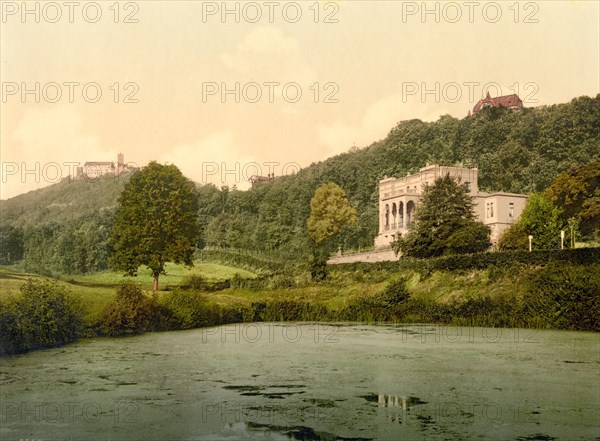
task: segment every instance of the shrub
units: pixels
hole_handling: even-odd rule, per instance
[[[271,277],[267,286],[270,289],[284,289],[291,288],[295,286],[295,282],[294,277],[281,274],[280,276],[279,274]]]
[[[259,318],[263,321],[308,321],[321,319],[327,316],[327,309],[322,305],[309,303],[305,301],[285,300],[274,300],[267,303],[260,313]]]
[[[519,307],[513,300],[502,298],[493,298],[489,296],[484,296],[480,298],[471,298],[464,301],[449,305],[451,318],[450,322],[458,325],[479,326],[508,327],[514,327],[523,326],[523,324],[519,319]]]
[[[310,270],[311,276],[313,281],[319,282],[325,280],[328,275],[327,263],[326,258],[320,256],[316,256],[311,259],[310,264]]]
[[[521,223],[517,222],[518,223],[513,224],[507,229],[502,233],[498,241],[498,246],[500,250],[527,250],[529,245],[528,235],[524,227]]]
[[[388,299],[382,293],[369,296],[362,295],[355,298],[347,305],[338,312],[338,319],[343,320],[365,322],[394,321],[398,321],[402,313],[398,307],[399,304],[392,305]]]
[[[117,289],[115,300],[102,311],[99,322],[99,333],[105,335],[114,336],[138,334],[145,332],[150,329],[155,311],[156,298],[145,295],[139,287],[132,282],[127,281],[121,284]]]
[[[565,329],[571,329],[589,331],[600,331],[600,265],[577,266],[563,263],[553,263],[535,273],[528,282],[524,303],[523,314],[538,326]]]
[[[388,284],[380,295],[380,299],[381,303],[385,306],[394,306],[407,300],[411,297],[408,291],[406,286],[406,282],[405,278],[400,278],[392,281]]]
[[[230,282],[230,287],[233,289],[238,289],[242,288],[243,284],[243,280],[239,273],[235,273]]]
[[[48,281],[34,281],[30,279],[20,287],[20,296],[11,297],[0,306],[0,353],[11,354],[39,348],[49,347],[63,344],[77,340],[83,333],[84,324],[83,319],[83,312],[80,299],[73,296],[63,287]]]
[[[242,322],[256,322],[263,321],[263,312],[267,306],[266,302],[262,301],[257,301],[259,302],[254,302],[250,305],[246,307],[242,310]]]
[[[187,289],[199,291],[204,289],[206,286],[206,282],[204,278],[200,275],[196,274],[191,275],[186,277],[182,280],[180,287],[183,289]]]
[[[205,294],[196,291],[186,290],[174,290],[176,291],[166,294],[159,303],[160,309],[160,314],[154,319],[155,330],[165,330],[188,329],[215,325],[220,323],[220,312],[218,306],[209,303]]]

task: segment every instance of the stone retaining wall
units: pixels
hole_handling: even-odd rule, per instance
[[[382,250],[377,250],[369,252],[352,254],[337,256],[330,258],[327,263],[330,264],[336,264],[358,262],[370,262],[393,261],[400,260],[395,254],[393,250],[389,249],[384,249]]]

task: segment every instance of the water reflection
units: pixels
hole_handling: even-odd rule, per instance
[[[411,396],[388,395],[379,393],[381,394],[367,394],[360,397],[370,402],[377,402],[378,407],[395,407],[400,408],[403,410],[409,410],[413,406],[427,404],[427,401],[423,401],[417,397]]]

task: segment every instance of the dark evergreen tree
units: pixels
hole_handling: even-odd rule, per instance
[[[446,254],[457,254],[472,253],[487,250],[490,246],[490,228],[474,219],[473,200],[465,186],[447,174],[435,180],[432,186],[426,186],[417,207],[414,222],[405,236],[397,238],[392,245],[397,254],[401,252],[403,256],[424,258],[438,256]]]

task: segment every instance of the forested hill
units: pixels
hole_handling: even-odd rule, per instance
[[[385,176],[402,176],[427,164],[479,166],[479,186],[482,191],[504,191],[522,193],[541,191],[561,172],[569,170],[574,165],[600,160],[600,94],[594,98],[580,97],[568,103],[518,111],[490,108],[469,118],[460,119],[444,116],[432,124],[414,120],[400,122],[383,140],[363,149],[356,149],[307,167],[294,176],[282,177],[246,192],[235,191],[226,193],[210,187],[203,188],[204,200],[201,216],[206,226],[205,241],[210,245],[258,250],[280,249],[290,257],[303,254],[307,248],[305,221],[309,214],[309,202],[319,183],[331,181],[340,185],[348,194],[351,204],[357,209],[359,218],[355,227],[343,234],[340,240],[346,248],[371,247],[378,228],[378,181]]]
[[[600,160],[600,94],[594,98],[584,97],[576,98],[569,103],[516,111],[501,109],[487,109],[469,118],[460,119],[444,116],[432,124],[414,120],[400,122],[383,140],[361,149],[356,149],[312,165],[292,176],[280,177],[271,182],[263,183],[248,191],[221,189],[211,186],[200,186],[200,216],[204,229],[202,245],[239,248],[260,252],[278,252],[292,259],[307,255],[306,221],[311,197],[319,184],[330,181],[337,183],[347,192],[351,203],[358,211],[358,222],[352,229],[343,233],[340,240],[347,249],[372,246],[378,223],[378,181],[385,176],[402,176],[429,163],[448,165],[478,166],[480,190],[528,193],[542,190],[561,172],[569,170],[572,166]],[[97,189],[82,187],[77,182],[60,184],[0,202],[2,227],[9,225],[24,228],[25,260],[32,270],[41,260],[31,260],[41,242],[45,243],[49,254],[55,256],[65,249],[60,243],[69,239],[63,233],[70,230],[76,241],[89,244],[90,236],[90,222],[105,222],[110,220],[111,210],[102,208],[113,206],[125,180],[106,178],[98,183]],[[52,268],[60,272],[66,272],[67,266],[76,267],[75,271],[85,270],[88,264],[82,262],[65,266],[56,256]],[[96,270],[102,266],[99,261],[86,270]]]
[[[65,223],[80,222],[86,219],[97,217],[99,212],[109,213],[116,207],[117,199],[129,178],[131,174],[126,173],[117,177],[107,176],[91,179],[76,179],[66,178],[57,184],[16,196],[10,199],[0,201],[1,218],[2,222],[27,228],[47,223]]]
[[[24,269],[41,273],[82,273],[106,270],[108,262],[108,251],[107,244],[118,197],[131,176],[127,173],[116,177],[106,176],[94,179],[74,180],[67,178],[56,184],[6,200],[0,201],[0,264],[14,263],[23,257]]]

